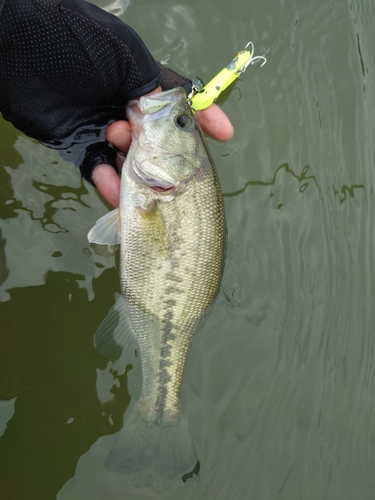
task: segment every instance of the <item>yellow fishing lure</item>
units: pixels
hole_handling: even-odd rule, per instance
[[[192,108],[195,111],[204,109],[211,105],[225,89],[239,77],[246,69],[249,65],[262,59],[263,60],[262,67],[266,62],[266,58],[263,56],[253,56],[254,50],[253,42],[249,42],[246,46],[244,50],[240,51],[234,59],[224,68],[206,85],[201,90],[194,84],[191,92],[188,97]],[[248,46],[252,46],[250,50],[246,50]]]

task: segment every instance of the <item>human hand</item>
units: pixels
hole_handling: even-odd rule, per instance
[[[226,115],[215,103],[205,109],[196,112],[196,116],[203,131],[215,139],[223,141],[231,138],[234,132],[232,124]],[[119,206],[120,188],[120,178],[112,166],[105,164],[99,164],[93,169],[92,178],[98,190],[105,200],[115,208]],[[108,128],[106,134],[107,140],[120,151],[126,154],[131,144],[131,129],[130,124],[126,121],[118,121],[111,124]],[[149,94],[160,92],[159,88],[157,90]],[[123,161],[120,155],[119,162]]]

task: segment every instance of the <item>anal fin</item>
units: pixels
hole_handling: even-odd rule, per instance
[[[125,365],[129,363],[133,357],[137,344],[129,322],[128,317],[125,300],[120,294],[116,294],[116,302],[99,326],[94,337],[94,345],[98,351],[112,361],[117,360],[121,360]]]

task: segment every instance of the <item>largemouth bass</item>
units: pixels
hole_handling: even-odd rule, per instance
[[[130,349],[131,337],[136,339],[142,367],[142,391],[138,402],[125,416],[124,425],[106,462],[106,468],[118,472],[152,469],[163,475],[176,477],[193,471],[198,461],[188,425],[182,414],[179,393],[186,357],[193,337],[218,293],[223,270],[226,247],[226,228],[222,195],[215,167],[199,125],[189,107],[184,90],[179,88],[129,102],[127,109],[127,115],[132,127],[132,143],[122,170],[120,207],[99,220],[89,234],[89,242],[109,245],[120,243],[120,279],[122,295],[96,333],[95,343],[100,351],[112,358],[116,357],[115,349]],[[114,323],[118,323],[117,334],[110,333]]]

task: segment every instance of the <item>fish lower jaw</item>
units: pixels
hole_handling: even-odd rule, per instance
[[[134,164],[133,169],[133,177],[137,183],[146,186],[151,189],[158,192],[169,192],[176,189],[177,186],[171,182],[164,179],[160,179],[146,176],[146,173],[142,174],[142,173]]]

